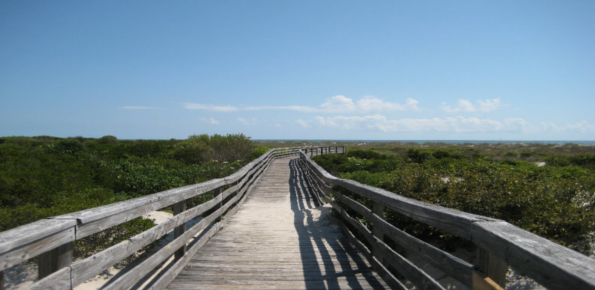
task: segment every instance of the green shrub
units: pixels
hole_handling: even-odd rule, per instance
[[[251,156],[256,156],[266,152],[265,148],[247,152],[254,147],[248,137],[238,134],[211,138],[207,135],[196,136],[185,140],[158,140],[154,141],[140,140],[120,140],[110,135],[97,139],[90,139],[81,137],[69,138],[58,138],[46,136],[30,137],[3,137],[4,142],[0,143],[0,232],[41,219],[100,206],[169,189],[227,176],[235,172],[249,161]],[[77,257],[84,256],[139,233],[152,226],[152,222],[140,219],[136,219],[76,242],[75,253]],[[232,162],[209,160],[216,155],[204,154],[194,154],[196,147],[219,151]],[[197,198],[196,202],[200,203],[209,197],[208,193]],[[239,151],[231,153],[235,148]]]
[[[47,153],[68,154],[72,155],[78,152],[86,150],[85,149],[84,143],[77,139],[63,139],[54,144],[45,147]]]
[[[347,158],[348,157],[353,157],[361,159],[385,159],[386,157],[387,156],[378,153],[371,150],[351,150],[346,153]]]
[[[250,161],[254,160],[260,157],[270,150],[273,149],[267,146],[259,146],[255,148],[254,149],[249,158],[249,162]]]
[[[485,157],[477,150],[458,150],[407,149],[407,157],[397,154],[379,159],[361,159],[328,155],[315,157],[314,160],[326,169],[343,178],[350,179],[425,202],[472,213],[505,220],[524,229],[564,245],[573,245],[579,250],[586,252],[588,247],[579,247],[589,234],[595,230],[595,172],[590,167],[593,163],[593,155],[553,156],[547,160],[558,160],[545,167],[539,167],[530,162],[513,159],[493,160]],[[460,244],[462,240],[444,232],[391,211],[387,211],[386,219],[393,224],[421,238],[429,239],[440,238],[451,245]],[[372,206],[369,200],[342,190],[366,206]],[[573,166],[559,167],[559,159]],[[390,166],[379,166],[388,162],[392,162]],[[451,157],[454,154],[458,155],[456,159]]]
[[[428,150],[420,149],[407,149],[407,157],[411,160],[416,163],[423,163],[432,159],[433,157],[432,151]]]
[[[117,139],[115,136],[109,135],[105,135],[97,140],[97,143],[102,144],[116,144],[118,140]]]

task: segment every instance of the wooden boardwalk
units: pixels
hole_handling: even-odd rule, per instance
[[[364,258],[348,241],[336,225],[330,222],[330,207],[318,205],[310,195],[297,165],[298,159],[276,159],[258,181],[250,196],[236,214],[229,220],[227,225],[201,248],[185,268],[167,288],[173,289],[389,289]]]

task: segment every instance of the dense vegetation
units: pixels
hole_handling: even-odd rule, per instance
[[[46,136],[32,137],[0,137],[0,232],[41,219],[134,198],[173,188],[226,176],[236,171],[245,164],[266,152],[268,148],[255,146],[249,138],[241,134],[225,135],[194,135],[185,140],[119,140],[113,136],[105,136],[97,139],[77,137],[73,138],[58,138]],[[152,221],[139,218],[75,243],[75,255],[84,256],[94,251],[101,245],[118,242],[153,226]]]
[[[349,150],[346,155],[326,155],[314,157],[316,162],[335,175],[391,191],[407,197],[467,212],[505,220],[524,229],[566,246],[571,246],[586,253],[590,246],[585,242],[588,234],[595,231],[595,153],[548,152],[544,150],[522,151],[498,151],[490,153],[472,148],[433,149],[427,148],[401,148],[395,147],[370,150]],[[460,246],[463,240],[391,211],[386,211],[385,218],[395,225],[421,238],[445,241],[446,248]],[[364,204],[371,207],[371,201],[358,198]],[[534,161],[544,161],[547,165],[541,167]]]

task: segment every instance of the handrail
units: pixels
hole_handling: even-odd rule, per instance
[[[13,266],[39,256],[39,280],[27,289],[71,289],[107,269],[173,230],[175,234],[174,240],[139,264],[107,285],[102,289],[123,289],[133,286],[148,273],[175,254],[175,263],[151,285],[149,289],[164,289],[207,241],[225,225],[225,221],[237,211],[246,198],[255,182],[273,160],[299,154],[302,149],[322,155],[333,150],[327,147],[293,147],[272,149],[227,177],[177,188],[125,201],[41,220],[0,233],[0,290],[4,288],[3,271]],[[72,252],[73,242],[146,214],[170,206],[174,209],[174,216],[166,221],[125,241],[119,243],[89,257],[72,263]],[[186,210],[186,200],[212,191],[215,197],[207,202]],[[186,229],[186,222],[210,210],[213,212],[189,229]],[[191,240],[190,247],[185,246]],[[337,146],[334,151],[338,152]]]
[[[318,197],[331,204],[341,217],[340,223],[352,240],[364,253],[378,272],[393,289],[407,289],[386,269],[389,264],[420,289],[444,289],[441,285],[385,243],[387,237],[397,244],[424,257],[427,261],[459,281],[473,289],[502,289],[504,286],[507,263],[549,289],[595,289],[595,260],[512,225],[504,221],[459,211],[415,200],[378,188],[333,176],[317,164],[304,152],[300,152],[300,163],[308,179],[308,183]],[[480,250],[480,262],[474,266],[453,256],[402,231],[384,220],[384,211],[385,207],[409,217],[471,241],[477,245]],[[370,199],[374,204],[371,209],[331,188],[339,186],[361,197]],[[372,230],[358,220],[350,216],[345,208],[351,209],[363,216],[371,226]],[[355,233],[346,226],[344,221],[356,230]],[[357,235],[364,238],[365,243],[358,239]]]

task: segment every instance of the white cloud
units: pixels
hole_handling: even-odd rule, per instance
[[[237,119],[240,123],[244,125],[253,126],[257,124],[258,122],[256,118],[252,118],[248,119],[240,118],[238,117]]]
[[[501,107],[500,97],[495,99],[491,100],[488,99],[484,101],[482,100],[477,101],[477,104],[474,104],[467,100],[460,99],[454,106],[447,105],[443,101],[442,106],[442,110],[448,112],[452,113],[465,112],[474,112],[478,111],[485,112],[491,112]]]
[[[479,105],[478,104],[478,109],[483,112],[489,112],[493,111],[497,109],[501,106],[500,99],[501,98],[495,98],[497,99],[489,100],[489,99],[484,101],[480,100],[477,101]]]
[[[301,119],[299,119],[295,121],[302,126],[302,127],[306,129],[311,127],[311,125],[307,122]]]
[[[202,104],[188,103],[184,103],[184,108],[187,109],[205,110],[221,112],[232,112],[239,111],[240,109],[236,107],[230,106],[219,106]]]
[[[144,110],[153,109],[157,109],[159,108],[144,106],[122,106],[124,107],[119,107],[119,109],[132,110]]]
[[[410,98],[406,99],[406,103],[404,104],[385,102],[380,99],[371,96],[367,96],[357,102],[356,110],[366,112],[396,111],[418,111],[419,109],[417,105],[418,101]]]
[[[319,116],[314,118],[312,123],[325,127],[329,127],[347,130],[352,129],[366,129],[377,130],[385,132],[396,132],[400,131],[409,132],[429,131],[448,132],[479,132],[500,130],[503,125],[499,122],[494,120],[473,118],[466,118],[461,116],[442,119],[438,118],[422,119],[407,119],[391,120],[381,115],[371,115],[362,117],[356,116],[337,116],[324,118]]]
[[[300,106],[250,106],[246,107],[220,106],[206,104],[188,103],[183,104],[185,109],[207,110],[221,112],[251,111],[266,110],[285,110],[311,113],[315,112],[322,113],[355,113],[359,112],[366,113],[371,112],[394,111],[418,111],[418,101],[408,98],[404,104],[387,102],[372,96],[366,96],[354,103],[353,100],[344,96],[339,95],[329,99],[318,107]]]
[[[254,106],[250,107],[246,107],[240,110],[252,111],[263,110],[287,110],[305,112],[316,112],[320,111],[315,108],[304,106]]]
[[[403,119],[389,119],[384,116],[376,114],[367,116],[342,116],[324,117],[318,116],[309,121],[297,120],[304,128],[317,127],[331,128],[345,130],[372,130],[386,132],[426,132],[430,131],[439,132],[468,133],[491,132],[516,132],[520,133],[565,132],[591,132],[595,133],[595,125],[591,124],[586,121],[565,126],[560,126],[550,123],[542,123],[538,125],[534,125],[521,118],[510,118],[506,119],[502,122],[497,120],[473,118],[466,118],[462,116],[443,118]]]
[[[220,123],[221,122],[213,118],[199,118],[203,121],[207,123],[214,124],[215,124],[215,125]]]
[[[591,124],[586,121],[581,121],[583,122],[573,123],[575,124],[570,124],[566,126],[569,130],[573,132],[588,133],[595,133],[595,125],[593,124]]]

